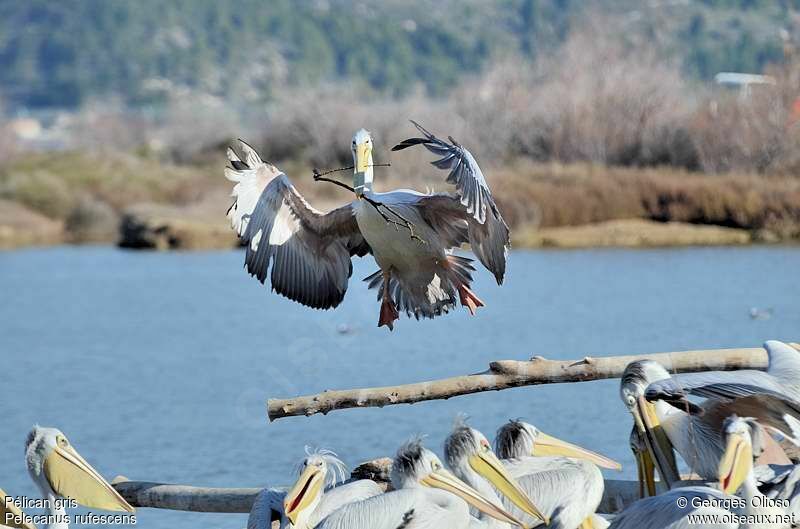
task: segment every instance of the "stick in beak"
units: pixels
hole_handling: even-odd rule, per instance
[[[315,506],[323,489],[325,476],[319,467],[312,465],[308,465],[303,471],[298,479],[286,496],[284,500],[284,513],[294,526],[298,525],[298,518],[305,512]]]
[[[473,470],[491,482],[493,486],[523,511],[534,517],[542,520],[545,524],[549,524],[549,517],[543,514],[534,504],[519,484],[508,472],[502,463],[488,446],[484,445],[480,452],[469,457],[469,463]]]
[[[753,457],[752,447],[741,433],[729,434],[727,445],[719,466],[719,481],[722,492],[726,494],[734,494],[744,482],[752,467]]]
[[[96,470],[83,459],[64,437],[58,437],[55,448],[45,459],[43,469],[46,477],[52,489],[61,496],[73,499],[80,504],[87,507],[113,511],[121,511],[134,512],[135,510]]]
[[[524,524],[517,519],[500,506],[485,498],[477,491],[472,488],[448,471],[443,468],[439,468],[421,480],[421,483],[427,486],[448,491],[460,497],[470,505],[482,512],[498,520],[525,528]]]
[[[539,431],[535,439],[532,452],[532,456],[564,456],[574,458],[587,460],[602,468],[610,469],[618,471],[622,469],[622,465],[615,461],[602,455],[581,447],[554,437]]]

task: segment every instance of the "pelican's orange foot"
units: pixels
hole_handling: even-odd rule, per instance
[[[467,307],[471,315],[474,315],[477,308],[485,306],[481,299],[476,296],[469,288],[463,285],[459,285],[458,289],[460,297],[460,301],[463,306]]]
[[[390,330],[393,330],[393,322],[399,319],[399,314],[391,300],[384,300],[381,305],[378,327],[387,326]]]

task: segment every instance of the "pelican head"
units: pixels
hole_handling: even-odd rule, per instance
[[[134,512],[134,508],[126,502],[114,488],[76,451],[62,432],[58,429],[35,426],[29,434],[26,443],[26,463],[30,476],[47,499],[69,498],[86,507],[113,511]]]
[[[727,494],[733,494],[739,489],[753,469],[753,460],[762,454],[764,448],[762,435],[765,435],[756,420],[752,418],[740,418],[734,414],[726,419],[723,425],[723,431],[726,441],[726,448],[720,462],[718,475],[721,491]]]
[[[373,159],[372,155],[373,145],[372,139],[370,133],[366,130],[362,128],[354,134],[351,147],[353,156],[354,176],[354,182],[353,186],[358,197],[360,197],[372,190],[373,172]]]
[[[669,372],[657,362],[650,360],[633,361],[627,365],[621,379],[620,397],[633,418],[635,432],[641,439],[631,447],[646,447],[646,450],[633,450],[640,471],[640,491],[646,487],[651,496],[655,494],[655,485],[654,468],[658,468],[663,480],[669,482],[670,477],[674,477],[677,473],[671,446],[661,427],[655,405],[645,399],[645,390],[653,382],[670,378]]]
[[[339,482],[344,480],[346,468],[343,462],[337,457],[335,453],[327,450],[311,451],[307,446],[306,451],[307,455],[300,464],[298,469],[299,477],[284,499],[284,513],[294,527],[309,527],[308,521],[310,514],[314,512],[320,501],[325,488],[334,486]]]
[[[535,456],[562,456],[587,460],[602,468],[621,470],[622,466],[617,462],[599,454],[551,436],[539,430],[532,424],[518,420],[511,420],[498,430],[495,439],[495,449],[498,456],[503,459],[511,459]]]
[[[524,525],[500,506],[489,500],[445,469],[438,457],[431,451],[423,447],[420,439],[413,439],[402,446],[398,451],[392,465],[391,476],[392,486],[396,489],[423,487],[430,487],[444,490],[456,495],[478,510],[500,521],[524,527]]]
[[[444,452],[447,465],[463,477],[475,473],[487,480],[499,491],[524,512],[549,524],[549,518],[542,513],[531,500],[519,484],[510,474],[492,450],[489,442],[483,434],[477,430],[466,425],[462,420],[457,420],[453,430],[445,441]]]

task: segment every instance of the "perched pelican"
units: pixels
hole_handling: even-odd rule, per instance
[[[383,193],[373,191],[373,141],[365,129],[357,130],[352,141],[354,187],[341,184],[355,192],[356,200],[326,214],[313,209],[280,170],[260,157],[248,144],[240,142],[242,158],[232,148],[227,151],[231,166],[225,169],[226,178],[236,183],[232,195],[236,200],[227,213],[233,227],[247,247],[245,261],[248,272],[264,284],[271,263],[271,286],[278,294],[313,308],[326,309],[338,306],[344,297],[352,270],[351,256],[372,254],[381,270],[366,278],[370,288],[379,288],[380,311],[379,326],[385,325],[391,330],[400,310],[414,317],[432,318],[453,309],[457,298],[471,313],[484,304],[470,289],[474,268],[469,259],[451,254],[453,250],[468,242],[476,256],[501,284],[504,278],[509,237],[509,231],[493,199],[481,170],[470,153],[459,144],[441,141],[417,125],[425,137],[405,140],[394,151],[420,143],[443,158],[432,162],[439,168],[451,170],[446,181],[455,184],[456,193],[425,194],[410,190],[399,190]]]
[[[134,512],[134,510],[106,480],[80,456],[60,430],[35,426],[29,434],[26,443],[26,463],[30,476],[48,502],[47,516],[50,522],[44,529],[67,529],[69,519],[63,504],[64,498],[69,498],[86,507],[112,511],[121,511]]]
[[[313,528],[329,514],[346,504],[362,500],[384,492],[373,480],[359,480],[344,484],[340,484],[345,478],[346,472],[344,463],[332,452],[325,450],[313,452],[307,449],[307,454],[299,467],[299,476],[293,489],[289,491],[277,489],[264,489],[256,498],[248,519],[247,529],[270,529],[273,511],[280,514],[280,528]]]
[[[503,461],[514,477],[543,470],[557,469],[564,461],[581,460],[588,461],[599,467],[614,470],[621,470],[621,464],[609,458],[581,447],[546,434],[531,424],[520,420],[510,420],[498,429],[495,438],[495,452]]]
[[[424,448],[418,439],[402,445],[393,462],[391,476],[391,481],[395,490],[341,507],[323,520],[315,527],[322,529],[409,529],[435,528],[462,529],[479,527],[478,522],[470,516],[468,504],[504,523],[521,525],[515,518],[446,471],[436,455]],[[299,495],[287,497],[287,501],[301,505],[300,510],[311,508],[317,500],[306,497],[321,494],[321,487],[311,488],[294,485],[293,490]],[[298,517],[303,515],[296,511]]]
[[[730,515],[732,511],[718,505],[732,504],[736,499],[716,489],[706,486],[692,486],[688,487],[680,487],[664,492],[659,495],[638,500],[630,505],[614,518],[608,529],[696,529],[700,528],[709,529],[739,529],[740,525],[736,522],[730,522],[715,524],[701,524],[689,522],[689,516],[694,515],[700,516],[705,515],[717,517],[721,520],[726,516]],[[680,507],[679,502],[686,501],[686,507]]]
[[[769,499],[759,490],[754,470],[754,461],[764,449],[763,441],[768,437],[754,418],[741,418],[733,415],[724,422],[724,433],[726,440],[726,448],[719,466],[719,481],[722,492],[726,494],[737,493],[745,502],[744,515],[761,515],[761,519],[770,521],[756,527],[789,528],[791,523],[786,507],[782,506],[781,502]]]
[[[646,394],[648,399],[655,395],[664,398],[673,393],[679,396],[688,394],[706,398],[728,399],[770,391],[778,393],[796,402],[800,402],[800,351],[785,343],[771,339],[763,344],[769,358],[767,372],[755,370],[717,371],[675,374],[670,377],[653,381]]]
[[[782,395],[765,389],[760,393],[753,392],[730,400],[709,399],[699,404],[690,403],[684,394],[677,392],[673,383],[665,383],[671,376],[659,363],[649,360],[630,362],[623,374],[620,390],[622,400],[633,416],[635,426],[664,483],[670,488],[680,481],[672,450],[676,450],[693,471],[706,481],[715,479],[725,445],[721,433],[724,420],[734,413],[756,417],[764,426],[791,437],[794,430],[800,430],[800,405]],[[769,435],[765,435],[763,453],[759,463],[789,464],[789,460],[781,448]],[[665,396],[650,390],[655,387],[668,387],[672,390]],[[648,491],[656,490],[652,474],[646,478]],[[647,466],[646,456],[638,455],[644,458],[639,464]]]
[[[32,523],[16,505],[12,500],[12,497],[0,489],[0,529],[7,528],[5,527],[20,529],[36,529],[36,525]]]
[[[492,451],[489,442],[481,432],[458,421],[445,442],[444,450],[446,463],[459,478],[486,496],[496,489],[503,494],[503,504],[529,527],[539,525],[543,519],[549,528],[565,529],[606,527],[605,521],[594,513],[603,496],[603,479],[598,468],[589,463],[568,458],[528,458],[524,461],[516,460],[500,461]],[[552,459],[549,469],[545,464],[540,470],[531,472],[536,464],[536,459]],[[573,445],[569,445],[571,450],[578,449]],[[537,508],[531,509],[531,501]]]

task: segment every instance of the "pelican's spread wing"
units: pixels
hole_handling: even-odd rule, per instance
[[[461,202],[465,207],[468,213],[474,216],[478,223],[483,224],[486,219],[487,209],[496,212],[497,209],[487,183],[479,166],[470,152],[450,138],[452,143],[448,143],[436,137],[417,123],[411,120],[424,137],[407,139],[392,148],[392,151],[398,151],[415,145],[422,144],[429,150],[442,158],[431,163],[440,169],[450,169],[447,182],[455,185]]]
[[[344,297],[352,270],[351,255],[363,256],[371,250],[359,231],[352,206],[348,205],[324,214],[310,206],[291,183],[286,175],[272,165],[261,160],[255,150],[241,141],[243,160],[230,148],[227,152],[231,166],[225,168],[225,177],[236,183],[232,195],[236,200],[227,213],[233,227],[247,247],[245,263],[249,273],[264,283],[272,261],[271,282],[272,288],[281,295],[310,307],[324,309],[338,306]]]
[[[508,227],[499,212],[494,208],[484,222],[480,223],[465,210],[459,197],[446,193],[438,193],[420,197],[416,204],[423,218],[440,236],[447,247],[457,247],[468,241],[473,252],[487,269],[494,274],[498,284],[502,284],[505,272],[507,252],[510,244]]]
[[[717,371],[677,374],[667,379],[651,383],[646,389],[645,396],[648,400],[664,400],[671,402],[673,396],[679,400],[687,395],[691,395],[704,398],[731,399],[762,393],[769,391],[783,394],[783,388],[772,376],[765,372],[753,370],[741,370],[739,371]]]

